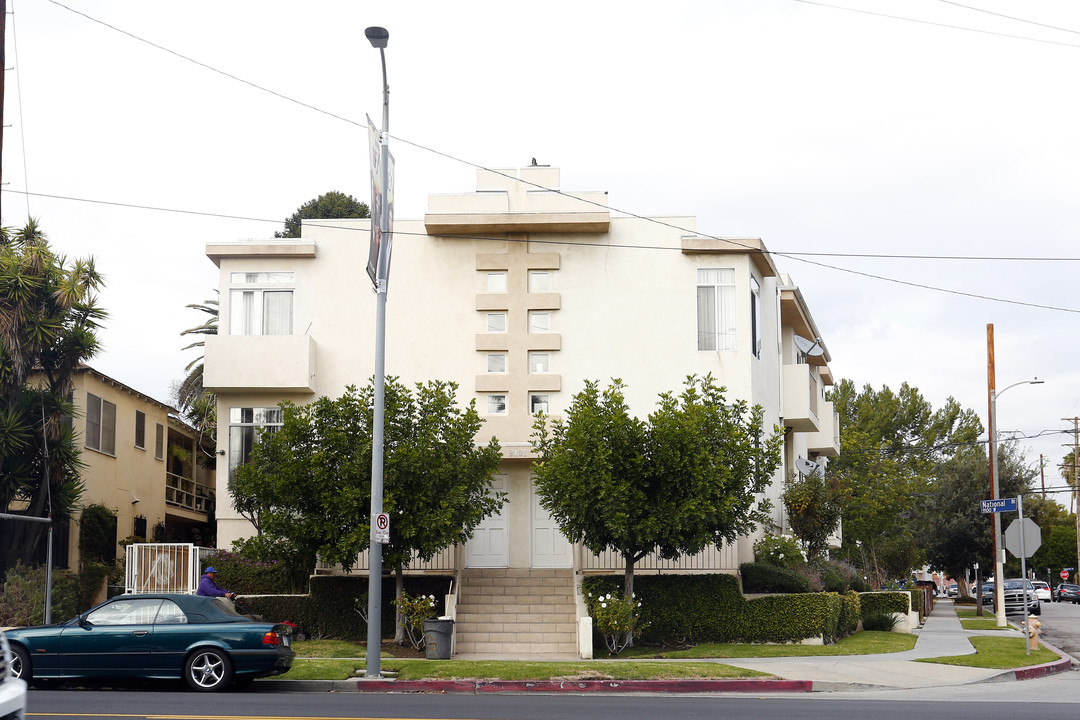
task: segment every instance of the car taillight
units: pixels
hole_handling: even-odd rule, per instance
[[[277,632],[271,631],[264,633],[262,644],[274,646],[283,644],[281,637]]]

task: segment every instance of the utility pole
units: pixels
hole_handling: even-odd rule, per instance
[[[990,496],[991,500],[997,500],[999,493],[997,466],[995,354],[994,343],[994,327],[992,323],[987,323],[988,396],[989,442]],[[1006,626],[1003,591],[1003,558],[999,553],[999,546],[1001,531],[1001,514],[997,512],[991,514],[992,522],[992,544],[996,626],[1002,628]],[[981,587],[979,587],[977,602],[981,602]]]
[[[3,129],[4,123],[4,78],[6,74],[6,23],[7,5],[6,0],[0,0],[0,186],[2,186]]]
[[[1040,471],[1041,479],[1042,497],[1045,501],[1046,496],[1045,477],[1045,473],[1044,458],[1043,454],[1040,454]]]
[[[1071,495],[1075,500],[1074,507],[1076,508],[1077,528],[1077,573],[1080,574],[1080,417],[1074,417],[1072,418],[1062,418],[1063,421],[1072,422],[1074,426],[1073,430],[1074,440],[1072,445],[1073,453],[1072,479],[1073,491]],[[1065,447],[1069,447],[1066,443]]]

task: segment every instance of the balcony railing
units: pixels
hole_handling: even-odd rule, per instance
[[[209,509],[209,502],[211,495],[211,489],[207,486],[190,479],[171,473],[167,473],[165,498],[167,504],[180,507],[194,512],[207,513]]]

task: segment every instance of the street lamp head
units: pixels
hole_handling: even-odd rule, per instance
[[[379,49],[383,49],[387,47],[389,33],[385,28],[376,26],[365,28],[365,35],[373,47]]]

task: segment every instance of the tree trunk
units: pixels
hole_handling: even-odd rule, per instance
[[[636,557],[631,553],[624,553],[624,561],[625,565],[624,574],[624,598],[628,601],[633,598],[634,572],[634,566],[636,562]],[[625,647],[633,647],[633,632],[631,630],[625,638]]]
[[[406,641],[405,637],[404,618],[398,605],[395,605],[395,629],[394,642],[400,645],[404,645]],[[395,598],[400,601],[404,592],[403,569],[399,564],[395,569]]]

